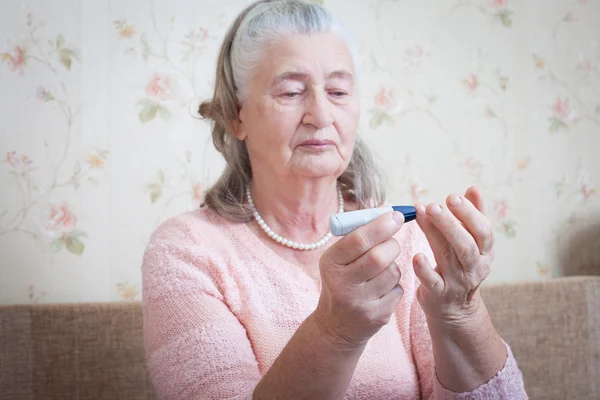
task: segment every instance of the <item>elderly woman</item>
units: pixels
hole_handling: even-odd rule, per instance
[[[403,214],[390,212],[340,239],[332,237],[327,225],[330,214],[381,205],[385,200],[369,152],[356,135],[360,112],[356,49],[348,35],[322,6],[300,0],[257,1],[239,15],[225,37],[219,56],[214,97],[200,106],[200,114],[213,121],[212,140],[227,162],[225,172],[207,193],[204,207],[168,220],[154,232],[144,256],[144,329],[148,368],[160,399],[467,399],[526,399],[521,373],[510,350],[494,329],[478,288],[488,273],[494,252],[493,233],[483,213],[481,194],[476,188],[448,197],[445,204],[417,205],[417,222],[404,223]]]

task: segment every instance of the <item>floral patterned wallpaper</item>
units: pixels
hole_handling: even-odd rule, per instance
[[[212,147],[208,125],[196,118],[196,104],[211,94],[217,49],[228,25],[248,1],[185,0],[75,1],[52,2],[30,0],[3,3],[0,25],[0,303],[140,300],[141,256],[150,234],[163,219],[198,206],[208,185],[218,176],[224,162]],[[447,194],[477,183],[485,192],[488,214],[497,231],[497,258],[489,282],[547,279],[563,275],[600,273],[600,157],[600,2],[591,0],[402,0],[322,0],[357,36],[363,58],[363,113],[361,132],[387,170],[390,202],[442,201]]]

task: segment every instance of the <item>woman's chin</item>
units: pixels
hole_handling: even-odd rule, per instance
[[[293,168],[294,175],[310,179],[314,179],[328,177],[336,177],[340,175],[344,170],[338,165],[304,165]]]

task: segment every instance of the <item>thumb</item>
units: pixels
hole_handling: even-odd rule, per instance
[[[441,275],[432,267],[425,254],[419,253],[413,257],[413,266],[415,274],[420,281],[423,287],[437,295],[441,295],[445,287],[445,283]]]

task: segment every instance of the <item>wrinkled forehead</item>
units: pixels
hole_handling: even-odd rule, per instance
[[[343,39],[333,33],[307,34],[294,35],[272,42],[266,46],[257,73],[269,84],[275,84],[287,80],[319,81],[326,80],[344,80],[354,83],[356,74],[353,56]]]

